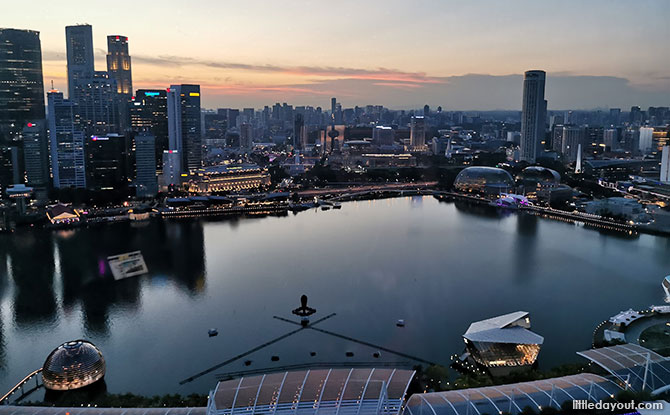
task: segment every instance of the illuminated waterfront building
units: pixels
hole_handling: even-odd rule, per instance
[[[186,174],[200,168],[202,164],[201,131],[201,121],[200,86],[183,84],[181,85],[172,85],[167,92],[168,127],[169,149],[181,155],[181,160],[179,168],[180,174]]]
[[[52,225],[68,225],[75,224],[80,222],[80,216],[78,211],[69,206],[60,203],[55,205],[48,207],[46,213],[47,218]],[[43,368],[47,368],[46,361]],[[43,371],[43,379],[45,374]],[[45,382],[46,385],[46,379]]]
[[[547,104],[544,97],[546,75],[545,71],[533,70],[525,72],[523,86],[522,117],[521,124],[521,160],[534,163],[543,150],[542,143],[544,139]]]
[[[261,168],[255,165],[231,165],[227,166],[215,166],[205,167],[192,172],[188,179],[186,186],[186,191],[197,193],[204,193],[234,191],[260,189],[270,185],[270,176],[267,169]]]
[[[131,128],[134,133],[145,132],[150,132],[155,138],[155,156],[157,173],[161,175],[163,168],[163,152],[169,149],[168,132],[167,107],[167,91],[164,89],[141,89],[136,91],[135,96],[130,105],[130,112]]]
[[[87,187],[96,190],[115,190],[127,186],[129,182],[129,168],[128,163],[129,147],[126,136],[117,134],[109,134],[105,136],[93,136],[85,140],[86,167],[87,179]]]
[[[528,312],[519,311],[516,312],[472,323],[463,336],[466,346],[466,350],[474,361],[488,370],[494,375],[505,375],[517,370],[530,368],[536,361],[543,341],[543,337],[531,331],[530,317]]]
[[[514,189],[514,181],[511,175],[506,171],[501,168],[473,166],[464,169],[458,174],[454,182],[454,186],[458,191],[473,193],[479,193],[491,195],[496,195],[509,192]]]
[[[98,348],[88,341],[82,340],[77,340],[64,343],[50,353],[43,365],[42,374],[44,385],[47,389],[60,391],[78,389],[92,384],[100,380],[104,377],[106,368],[105,361],[102,354]]]

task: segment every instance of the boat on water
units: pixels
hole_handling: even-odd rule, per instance
[[[340,203],[334,203],[333,205],[333,209],[341,209],[341,207],[342,207]]]
[[[665,292],[667,300],[668,299],[670,299],[670,275],[669,275],[665,277],[662,283],[662,286]]]
[[[322,205],[321,208],[321,210],[325,211],[330,209],[331,207],[327,205]]]

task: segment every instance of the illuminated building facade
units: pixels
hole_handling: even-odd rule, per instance
[[[92,384],[98,381],[104,377],[106,368],[105,360],[100,350],[90,342],[83,340],[77,340],[64,343],[50,353],[43,365],[42,376],[44,385],[47,389],[61,391],[78,389]]]
[[[454,182],[454,187],[461,192],[478,193],[488,195],[498,195],[501,193],[507,193],[514,190],[515,184],[511,175],[506,171],[500,168],[477,166],[472,166],[464,169],[458,174]]]
[[[76,224],[80,222],[80,216],[78,211],[69,206],[62,204],[58,204],[48,207],[46,214],[47,218],[52,225],[69,225]],[[45,362],[44,368],[47,367]],[[43,375],[44,378],[44,372]],[[46,385],[46,379],[45,382]]]
[[[201,168],[202,162],[201,127],[201,114],[200,85],[194,85],[182,84],[180,85],[172,85],[167,92],[168,128],[169,150],[177,151],[181,156],[181,165],[179,169],[182,175]]]
[[[23,138],[24,158],[26,177],[27,184],[37,189],[46,190],[50,182],[49,167],[48,141],[46,126],[44,120],[40,120],[33,122],[29,122],[24,125],[22,133]]]
[[[425,118],[422,116],[414,116],[411,118],[410,131],[410,145],[412,149],[420,149],[424,147],[426,142],[426,131]]]
[[[129,108],[133,90],[132,86],[131,63],[131,59],[128,50],[128,37],[119,35],[111,35],[107,37],[108,52],[106,57],[107,61],[107,71],[110,78],[115,82],[119,115],[119,132],[125,132],[130,127]]]
[[[255,165],[236,165],[234,166],[214,166],[202,168],[197,170],[190,175],[186,188],[187,191],[195,193],[202,193],[221,192],[260,189],[270,185],[271,182],[268,170]]]
[[[4,140],[5,145],[11,141],[18,140],[18,136],[26,123],[45,119],[44,95],[41,50],[39,32],[30,30],[4,29],[0,28],[0,142]]]
[[[23,183],[23,178],[25,171],[24,159],[25,153],[23,146],[23,130],[27,123],[38,123],[45,119],[44,95],[42,69],[41,46],[39,32],[30,30],[4,29],[0,27],[0,154],[0,192],[10,184]],[[44,155],[45,138],[44,133],[39,136],[42,151],[39,155]],[[4,191],[0,196],[4,197]]]
[[[130,118],[132,131],[136,133],[145,132],[151,133],[155,138],[155,157],[157,174],[161,174],[163,170],[163,152],[169,149],[168,132],[167,99],[167,91],[163,89],[138,89],[130,106]]]
[[[543,341],[543,337],[531,331],[530,317],[528,312],[519,311],[516,312],[472,323],[463,336],[466,346],[466,351],[477,364],[486,368],[493,375],[505,375],[517,370],[530,368],[536,361]]]
[[[107,70],[111,79],[116,80],[117,94],[130,98],[133,90],[132,85],[131,64],[131,60],[128,49],[128,37],[117,35],[111,35],[107,37],[108,52],[106,57],[107,61]]]
[[[80,188],[86,188],[86,182],[84,144],[84,135],[81,129],[78,115],[75,109],[76,104],[70,100],[63,98],[63,93],[56,91],[49,91],[48,96],[49,116],[48,121],[49,125],[51,168],[53,179],[53,186],[57,188],[73,187]]]
[[[76,110],[80,117],[80,121],[84,132],[87,136],[102,135],[119,132],[119,119],[118,102],[116,91],[116,82],[110,78],[108,73],[103,71],[96,71],[90,78],[84,79],[80,79],[75,89],[75,101],[77,104]]]

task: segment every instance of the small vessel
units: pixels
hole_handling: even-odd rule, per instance
[[[342,207],[340,203],[334,203],[332,207],[334,208],[332,209],[341,209],[341,207]]]
[[[670,299],[670,275],[669,275],[665,277],[662,283],[662,286],[664,290],[666,295],[666,299]]]
[[[322,205],[321,208],[322,211],[325,211],[330,209],[331,207],[327,205]]]
[[[398,319],[396,323],[396,326],[399,327],[403,327],[405,326],[405,322],[404,319]]]
[[[214,328],[212,328],[208,330],[208,333],[209,337],[213,337],[218,335],[218,330]]]

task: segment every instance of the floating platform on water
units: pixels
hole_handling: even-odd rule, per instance
[[[148,273],[148,269],[142,254],[140,250],[107,257],[110,269],[115,280],[119,280],[144,274]]]

